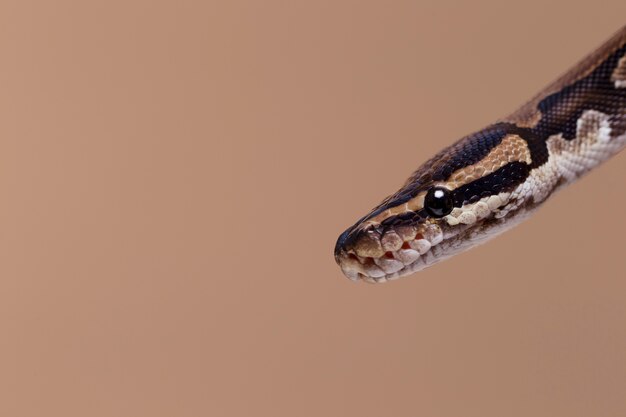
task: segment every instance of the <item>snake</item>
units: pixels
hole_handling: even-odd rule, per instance
[[[619,152],[626,145],[626,24],[609,39],[514,112],[446,147],[418,168],[399,189],[341,234],[336,242],[334,256],[344,275],[352,280],[379,283],[407,276],[483,243],[508,230],[528,218],[556,192],[575,181]]]

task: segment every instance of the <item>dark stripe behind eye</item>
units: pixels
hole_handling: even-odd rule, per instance
[[[525,181],[529,174],[531,167],[527,163],[515,161],[508,164],[491,173],[472,182],[464,185],[454,190],[453,195],[454,207],[460,207],[466,203],[473,203],[483,198],[503,192],[509,192],[518,185]]]
[[[476,163],[483,159],[493,148],[499,145],[509,132],[519,130],[515,125],[507,123],[498,123],[467,136],[458,142],[445,149],[420,167],[412,176],[409,182],[390,199],[380,205],[368,215],[360,220],[362,221],[375,216],[387,209],[404,203],[415,197],[421,191],[425,190],[425,186],[435,181],[446,181],[451,174],[457,170]]]

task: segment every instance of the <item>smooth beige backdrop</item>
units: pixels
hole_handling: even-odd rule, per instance
[[[417,165],[452,141],[508,113],[626,23],[625,1],[550,2],[316,1],[4,1],[0,7],[0,416],[214,416],[577,417],[626,415],[626,283],[624,264],[626,154],[618,156],[548,203],[532,220],[492,242],[405,280],[377,286],[352,283],[342,276],[331,255],[337,235],[398,186]]]

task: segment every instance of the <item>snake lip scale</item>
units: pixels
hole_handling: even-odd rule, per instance
[[[626,144],[626,25],[611,38],[513,113],[445,148],[415,171],[398,191],[388,197],[339,236],[333,254],[344,275],[354,281],[385,282],[416,272],[484,242],[511,228],[527,218],[554,193],[587,173],[620,151]]]

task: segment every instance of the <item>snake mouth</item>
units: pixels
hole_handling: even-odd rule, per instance
[[[507,217],[490,215],[471,224],[459,224],[451,225],[449,221],[427,220],[423,222],[411,225],[390,226],[372,225],[365,227],[359,224],[349,229],[340,236],[335,247],[335,258],[345,276],[354,281],[361,280],[372,283],[380,283],[394,280],[421,270],[461,252],[482,244],[526,220],[537,207],[532,204],[527,204],[509,213]]]
[[[440,226],[434,223],[424,223],[417,226],[403,226],[381,230],[377,227],[366,229],[349,229],[340,236],[335,247],[335,258],[344,273],[350,280],[357,281],[361,280],[372,283],[380,283],[390,281],[423,269],[443,259],[437,245],[443,241],[444,235]]]

